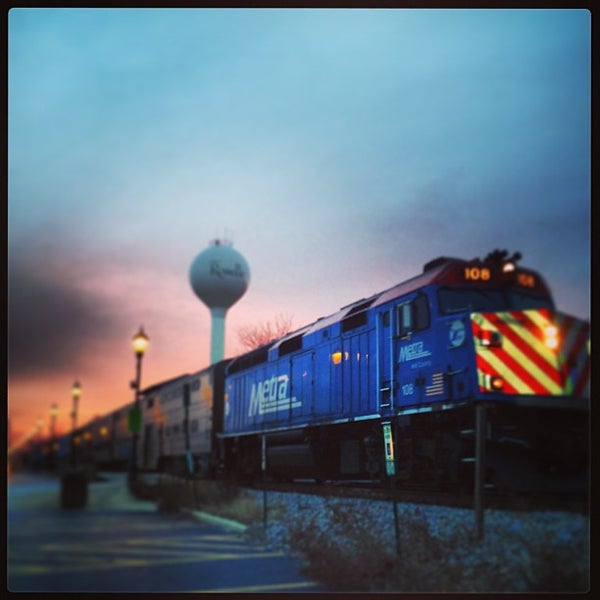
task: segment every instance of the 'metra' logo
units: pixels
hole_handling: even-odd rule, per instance
[[[289,378],[287,375],[273,376],[261,382],[252,384],[248,415],[249,417],[253,417],[258,413],[260,415],[300,407],[302,403],[294,397],[289,397]]]

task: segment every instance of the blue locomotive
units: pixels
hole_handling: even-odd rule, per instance
[[[585,485],[589,400],[589,324],[556,312],[549,289],[539,274],[516,266],[520,256],[497,251],[480,260],[467,261],[442,257],[425,265],[423,273],[392,288],[349,305],[335,313],[252,352],[233,359],[225,369],[224,424],[220,437],[226,443],[226,463],[239,474],[250,475],[258,471],[259,441],[266,440],[266,463],[270,474],[277,478],[312,477],[317,479],[381,477],[384,473],[384,424],[393,434],[397,475],[404,480],[445,484],[471,480],[474,457],[474,406],[484,404],[488,410],[486,477],[489,485],[516,488],[546,488],[560,479],[555,473],[568,474],[570,486]]]
[[[146,388],[141,394],[142,415],[136,455],[139,468],[253,480],[263,472],[274,479],[384,479],[393,448],[394,473],[400,481],[448,486],[472,482],[475,435],[475,407],[486,406],[486,483],[499,488],[585,490],[587,483],[589,444],[589,390],[590,368],[589,323],[556,311],[548,286],[537,272],[518,266],[519,255],[496,250],[480,261],[441,257],[426,264],[421,274],[389,289],[346,306],[335,313],[247,353]],[[100,468],[130,461],[131,434],[125,429],[126,406],[77,430],[75,438],[85,441],[86,456]]]

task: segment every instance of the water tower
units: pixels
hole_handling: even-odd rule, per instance
[[[190,266],[189,276],[191,285],[195,293],[209,309],[211,314],[211,365],[224,358],[225,317],[228,309],[243,296],[248,286],[250,275],[249,267],[243,256],[233,248],[229,241],[217,239],[212,241],[208,248],[198,254]]]

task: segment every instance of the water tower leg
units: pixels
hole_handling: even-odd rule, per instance
[[[211,364],[215,364],[224,358],[225,317],[227,309],[215,307],[211,309],[211,318],[212,322],[211,329]]]

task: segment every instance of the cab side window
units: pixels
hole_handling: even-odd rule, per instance
[[[420,294],[413,299],[398,305],[396,308],[397,335],[402,338],[410,336],[414,332],[426,329],[430,326],[430,314],[428,298],[425,294]]]

